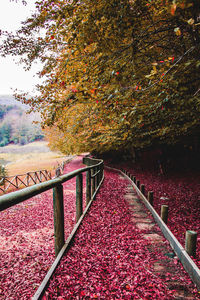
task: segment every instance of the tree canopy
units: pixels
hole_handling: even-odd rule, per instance
[[[199,76],[200,60],[200,6],[198,1],[190,0],[169,1],[165,0],[103,0],[99,1],[85,0],[46,0],[37,2],[36,11],[34,15],[23,23],[22,28],[15,34],[9,34],[3,46],[3,54],[21,55],[27,69],[37,58],[45,64],[39,75],[45,78],[44,84],[38,87],[39,95],[28,100],[34,110],[41,111],[43,118],[43,125],[53,145],[65,152],[93,151],[104,152],[112,150],[139,148],[144,148],[157,143],[166,143],[173,144],[183,140],[190,135],[195,135],[199,132],[200,92],[200,80]]]

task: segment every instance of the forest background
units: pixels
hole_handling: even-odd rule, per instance
[[[11,143],[23,145],[33,142],[37,140],[41,140],[44,138],[44,134],[42,132],[40,125],[40,114],[27,114],[28,107],[20,103],[16,103],[13,97],[7,95],[3,95],[5,96],[0,96],[0,147],[3,147]]]

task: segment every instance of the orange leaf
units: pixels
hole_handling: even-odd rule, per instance
[[[173,4],[171,7],[171,14],[174,15],[175,15],[176,7],[177,7],[176,4]]]
[[[91,94],[95,94],[95,89],[92,89],[90,90]]]

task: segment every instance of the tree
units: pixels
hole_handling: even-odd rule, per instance
[[[4,121],[0,127],[0,147],[7,145],[10,141],[11,135],[11,131],[12,131],[10,123],[6,122],[5,123]]]
[[[128,0],[94,1],[71,1],[48,0],[38,1],[36,14],[27,20],[16,36],[9,35],[4,47],[4,54],[20,54],[28,67],[35,59],[39,59],[44,63],[44,67],[40,75],[46,78],[44,85],[39,86],[40,95],[28,100],[34,110],[42,111],[44,125],[49,127],[48,132],[56,131],[61,138],[57,144],[65,152],[85,150],[103,152],[115,149],[143,148],[156,143],[176,143],[189,135],[199,133],[199,104],[200,80],[198,75],[200,64],[199,50],[200,40],[199,30],[200,8],[197,2],[192,0],[170,1],[159,0],[151,1]],[[37,33],[39,29],[43,29],[43,37]]]
[[[0,165],[0,184],[4,183],[3,182],[2,180],[1,182],[2,177],[5,177],[7,175],[6,168],[2,165]]]

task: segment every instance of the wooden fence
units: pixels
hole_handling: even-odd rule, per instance
[[[24,189],[0,196],[0,211],[2,211],[17,204],[29,199],[34,196],[42,193],[48,190],[53,189],[53,197],[54,219],[54,229],[55,247],[55,251],[56,257],[65,243],[64,236],[64,219],[63,196],[63,183],[75,177],[76,177],[76,221],[77,223],[83,214],[83,173],[86,173],[86,210],[88,205],[95,196],[100,187],[104,177],[104,168],[103,161],[86,157],[82,162],[88,166],[69,173],[32,186],[24,188]]]
[[[52,175],[51,171],[45,170],[38,170],[36,171],[30,172],[23,174],[12,176],[8,176],[0,178],[0,193],[5,193],[10,192],[36,184],[52,179],[53,175]],[[65,164],[69,162],[74,156],[70,156],[69,158],[61,163],[58,163],[55,170],[55,177],[57,177],[64,173],[63,172]]]
[[[38,171],[30,172],[23,174],[13,176],[5,177],[1,178],[0,183],[0,192],[6,193],[7,192],[18,189],[26,187],[46,181],[52,178],[51,172],[46,170],[40,170]]]

